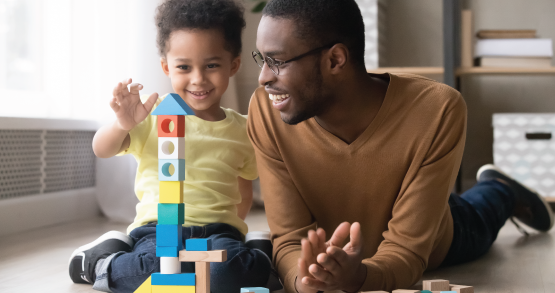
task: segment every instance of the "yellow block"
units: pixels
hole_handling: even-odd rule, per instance
[[[152,292],[151,285],[151,277],[150,277],[133,293],[150,293]]]
[[[161,203],[174,204],[183,203],[183,181],[159,181],[159,202]]]
[[[152,293],[195,293],[195,286],[184,286],[164,285],[153,285],[152,288]]]

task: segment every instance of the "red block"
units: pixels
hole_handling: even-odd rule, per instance
[[[159,115],[157,119],[158,119],[158,137],[185,137],[185,116],[181,115]],[[173,131],[170,131],[170,123],[173,122]]]

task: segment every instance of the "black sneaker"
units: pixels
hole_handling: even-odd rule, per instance
[[[74,283],[93,284],[96,278],[95,267],[98,260],[106,258],[112,254],[122,251],[131,252],[133,245],[133,240],[128,235],[118,231],[111,231],[104,234],[92,242],[78,248],[72,254],[69,261],[69,273],[70,277]]]
[[[489,164],[481,167],[477,174],[477,181],[479,182],[497,179],[507,182],[508,186],[514,191],[516,198],[515,209],[513,214],[519,221],[532,228],[539,231],[546,232],[550,230],[554,223],[553,211],[544,198],[531,188],[527,187],[513,179],[494,165]]]
[[[270,236],[270,232],[264,231],[255,231],[247,233],[246,238],[245,245],[250,248],[258,250],[264,253],[267,257],[271,265],[272,261],[273,246],[271,242]],[[270,275],[265,288],[267,288],[271,291],[275,291],[283,289],[283,286],[279,277],[272,264]]]

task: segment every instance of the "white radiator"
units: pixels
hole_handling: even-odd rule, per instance
[[[100,212],[96,197],[96,158],[92,150],[92,139],[98,127],[96,122],[88,121],[49,119],[36,119],[0,117],[0,236],[60,223],[100,216]]]

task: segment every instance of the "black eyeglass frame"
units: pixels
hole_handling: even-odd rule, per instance
[[[262,55],[259,51],[252,51],[252,56],[256,64],[261,68],[263,68],[265,62],[269,68],[275,75],[279,75],[279,66],[295,61],[299,60],[305,57],[318,52],[326,49],[330,49],[338,43],[334,41],[334,43],[324,46],[316,48],[305,53],[285,61],[277,61],[273,58],[268,56],[264,57]],[[258,55],[262,61],[262,65],[257,62],[256,58]],[[277,72],[272,69],[273,66],[276,66]],[[267,62],[271,60],[271,63]]]

